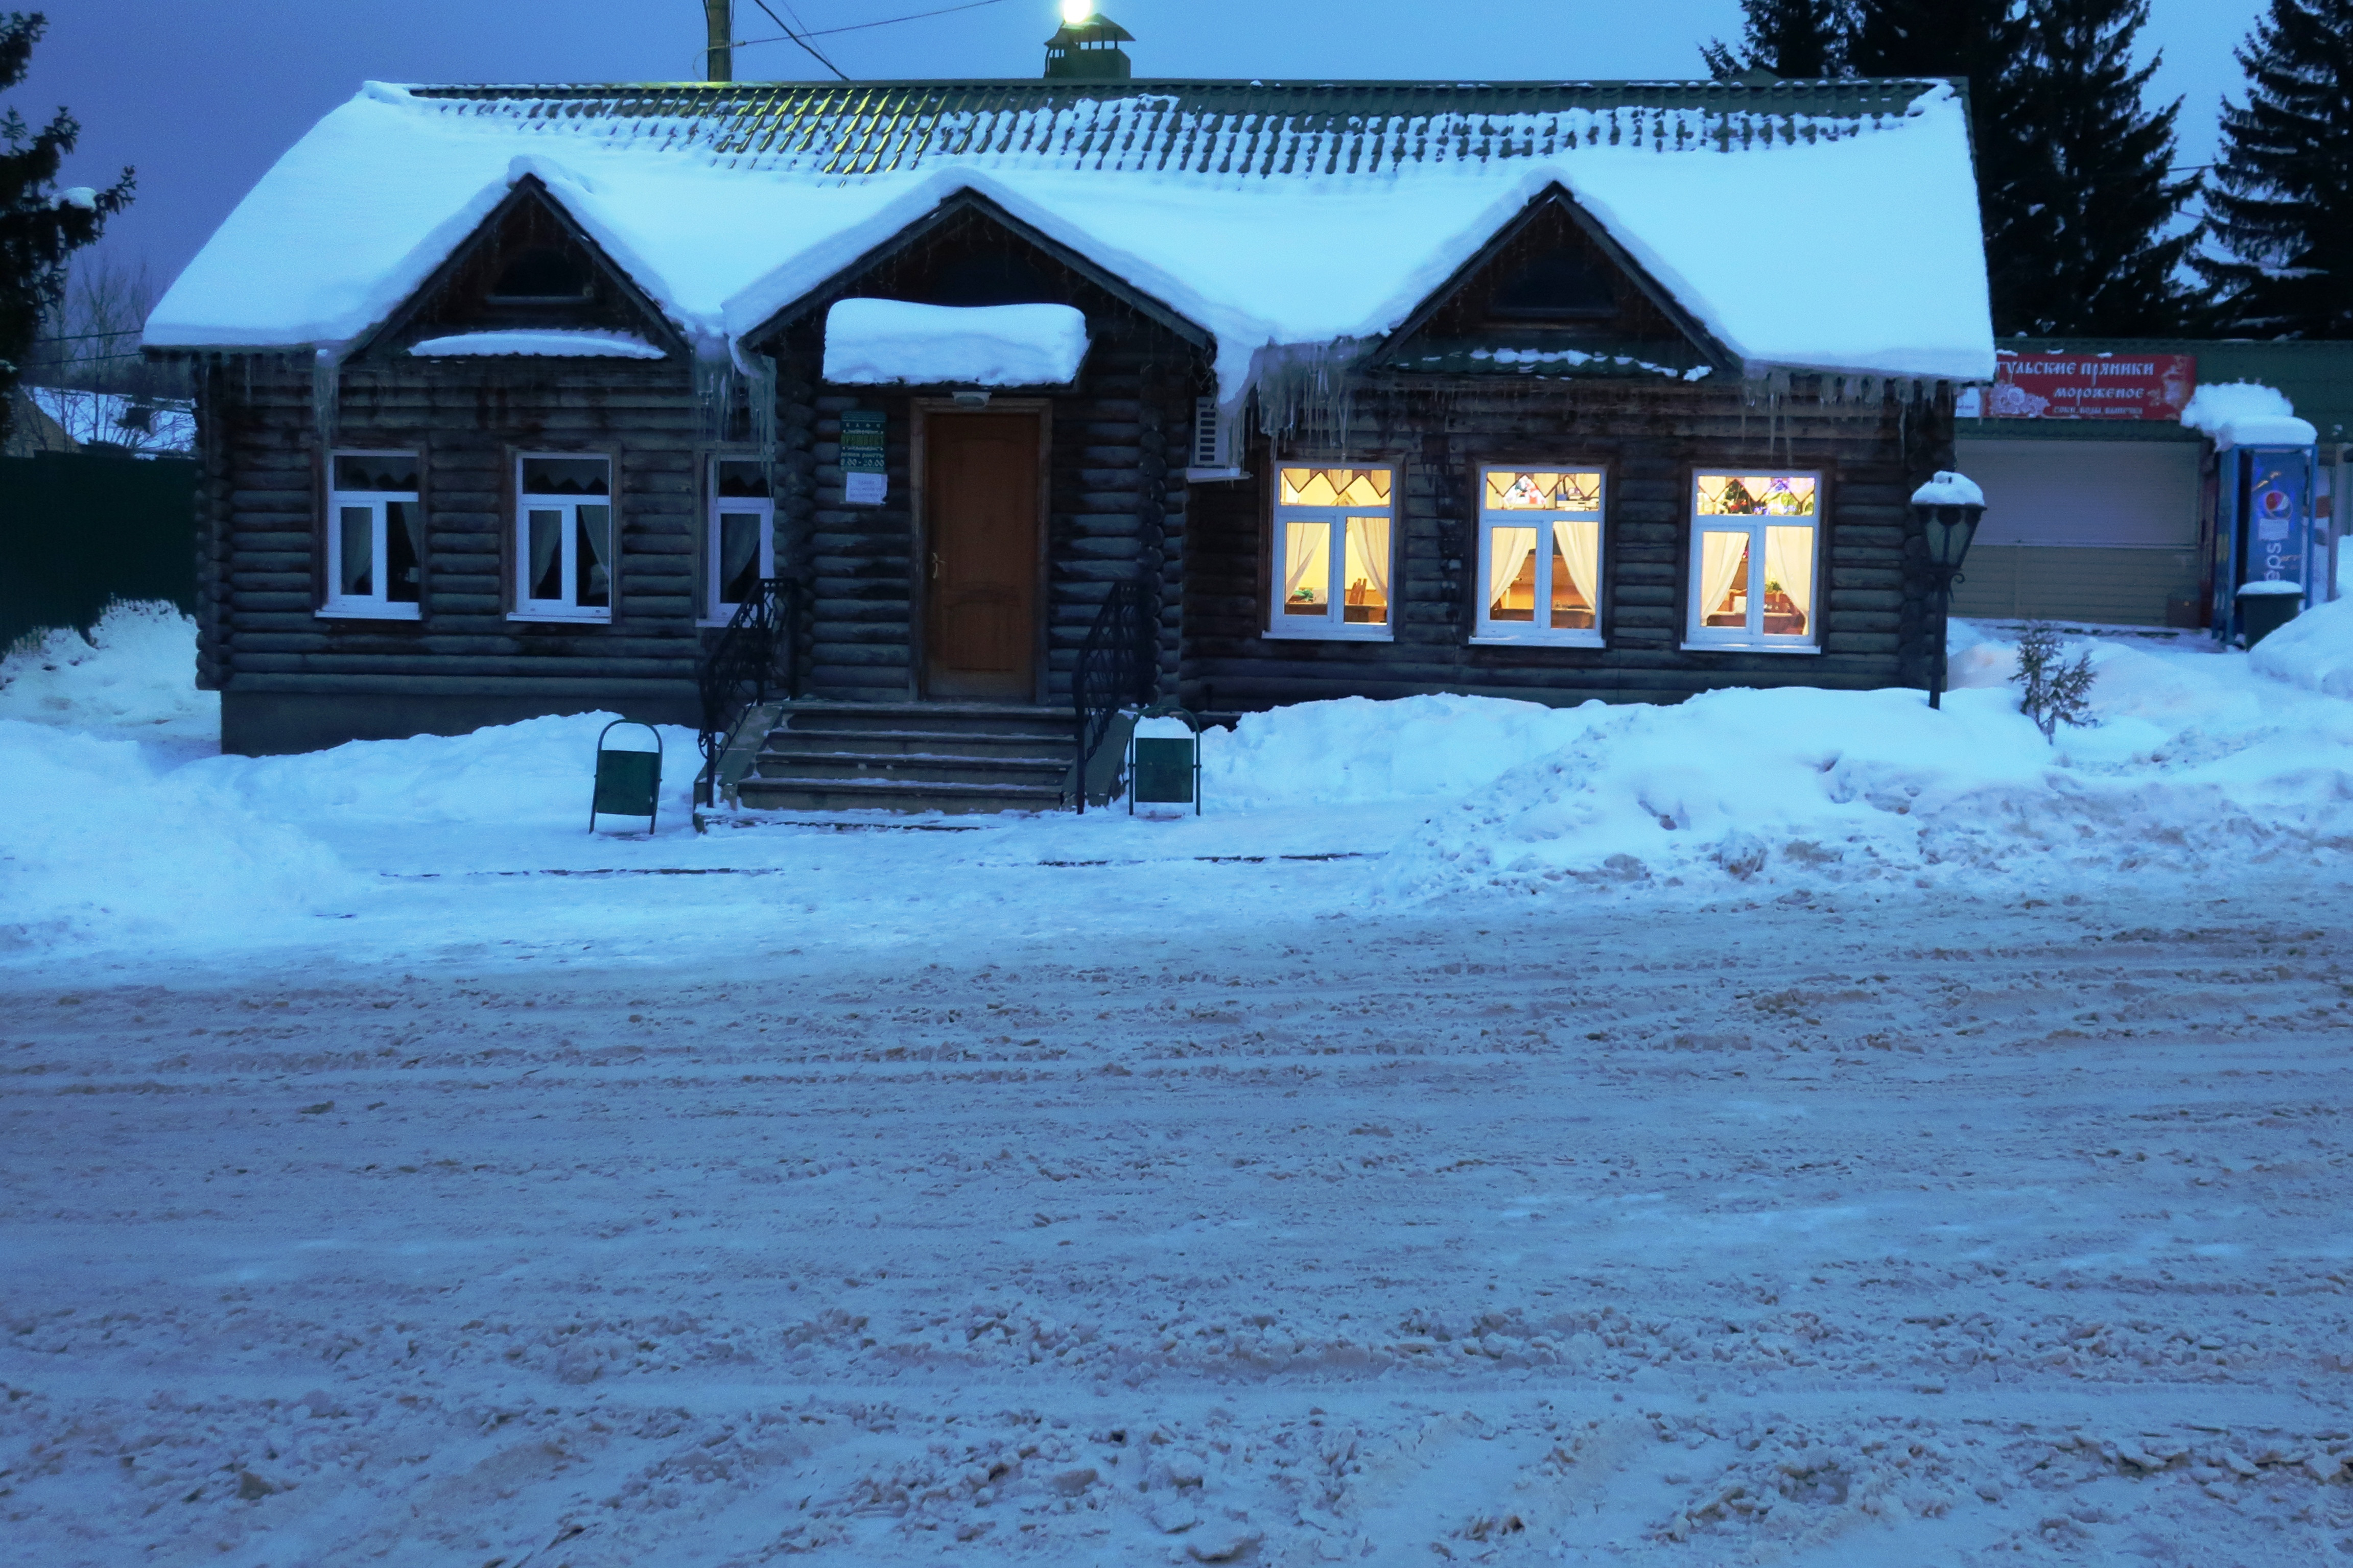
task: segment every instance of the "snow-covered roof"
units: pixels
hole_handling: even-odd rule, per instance
[[[1990,378],[1994,350],[1964,102],[1947,83],[858,83],[843,86],[407,88],[374,84],[327,116],[266,174],[168,291],[148,321],[146,342],[163,348],[342,348],[386,318],[524,177],[533,175],[686,335],[712,345],[740,338],[962,189],[975,191],[1210,332],[1225,394],[1238,396],[1261,349],[1376,338],[1397,326],[1534,197],[1557,183],[1680,304],[1746,365],[1964,380]]]

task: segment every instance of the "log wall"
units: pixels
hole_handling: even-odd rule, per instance
[[[610,709],[672,723],[696,721],[695,676],[706,633],[697,626],[702,462],[712,450],[687,366],[671,363],[522,360],[398,362],[345,366],[337,381],[332,443],[322,437],[308,365],[256,357],[210,367],[201,415],[205,464],[199,667],[206,682],[224,693],[225,746],[277,751],[301,742],[459,728],[543,713]],[[608,624],[511,621],[514,458],[524,449],[609,455],[615,464],[616,603]],[[332,448],[417,450],[425,529],[420,617],[412,621],[323,616],[325,453]]]
[[[1399,467],[1395,640],[1382,643],[1266,638],[1267,548],[1276,446],[1261,436],[1243,458],[1251,480],[1186,487],[1190,411],[1208,374],[1202,353],[1145,316],[1105,307],[1079,385],[1051,397],[1046,701],[1066,703],[1078,651],[1113,581],[1136,574],[1155,595],[1162,692],[1197,708],[1258,708],[1324,697],[1457,691],[1572,703],[1587,700],[1668,701],[1725,685],[1880,686],[1924,681],[1929,605],[1908,489],[1951,454],[1948,405],[1830,403],[1799,391],[1773,410],[1746,404],[1738,391],[1607,382],[1367,383],[1356,390],[1345,435],[1288,444],[1286,456],[1395,461]],[[678,362],[391,361],[346,366],[336,387],[334,446],[420,450],[427,532],[422,616],[416,622],[322,618],[324,452],[307,363],[258,356],[210,365],[203,378],[199,679],[225,694],[226,744],[265,751],[603,708],[683,724],[696,721],[695,672],[713,631],[698,624],[704,464],[717,445],[688,366]],[[896,701],[914,694],[920,531],[910,508],[911,393],[825,386],[814,327],[776,345],[777,569],[807,584],[800,665],[807,695]],[[1691,472],[1695,468],[1819,468],[1825,478],[1818,655],[1683,649]],[[1602,648],[1474,646],[1477,469],[1482,462],[1601,464],[1608,473]],[[610,625],[509,621],[513,463],[523,448],[610,453],[616,469],[617,605]],[[892,504],[853,509],[841,504],[839,416],[854,405],[887,414]]]
[[[1349,694],[1382,698],[1449,691],[1573,704],[1588,700],[1666,702],[1720,687],[1802,685],[1849,689],[1926,683],[1929,608],[1924,545],[1906,503],[1912,488],[1952,457],[1949,397],[1933,404],[1840,404],[1803,386],[1774,405],[1750,405],[1738,390],[1609,380],[1420,383],[1397,378],[1361,384],[1327,437],[1254,438],[1243,463],[1250,481],[1202,487],[1191,500],[1181,700],[1204,708],[1243,710]],[[1819,596],[1820,652],[1799,654],[1684,650],[1692,474],[1696,469],[1820,469],[1825,492]],[[1502,464],[1601,467],[1606,472],[1601,648],[1475,645],[1478,468]],[[1393,462],[1398,465],[1394,641],[1319,641],[1266,637],[1272,489],[1278,453],[1289,460]]]

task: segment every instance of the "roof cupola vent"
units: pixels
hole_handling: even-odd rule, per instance
[[[1120,45],[1134,39],[1123,26],[1093,11],[1092,0],[1063,0],[1063,23],[1048,41],[1044,76],[1048,79],[1128,80],[1132,73],[1131,60]]]

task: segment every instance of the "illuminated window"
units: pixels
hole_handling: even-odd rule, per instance
[[[610,461],[603,457],[526,456],[519,460],[516,556],[516,619],[610,621],[613,604],[614,566]]]
[[[1596,471],[1493,468],[1482,470],[1480,531],[1482,599],[1474,635],[1480,639],[1600,646],[1599,612],[1603,478]]]
[[[1806,473],[1770,475],[1704,473],[1694,476],[1690,639],[1691,646],[1810,649],[1819,644],[1817,586],[1819,475]]]
[[[326,536],[327,589],[319,615],[331,617],[414,619],[420,616],[423,521],[418,500],[418,455],[407,452],[338,452],[332,458]]]
[[[1388,638],[1393,634],[1393,470],[1386,468],[1285,467],[1280,468],[1270,634],[1294,637]]]
[[[770,497],[766,466],[761,461],[723,458],[714,460],[707,545],[706,601],[711,620],[724,622],[755,592],[760,579],[773,576],[773,502]]]

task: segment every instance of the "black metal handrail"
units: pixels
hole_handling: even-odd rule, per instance
[[[1114,583],[1082,646],[1073,675],[1071,689],[1077,726],[1078,756],[1075,781],[1078,810],[1083,814],[1092,757],[1101,748],[1120,709],[1151,700],[1155,664],[1142,583],[1132,579]]]
[[[750,709],[778,696],[797,696],[797,641],[799,584],[797,578],[761,578],[753,593],[738,606],[698,673],[702,716],[699,742],[704,763],[695,786],[698,805],[715,805],[719,759],[734,729]]]

